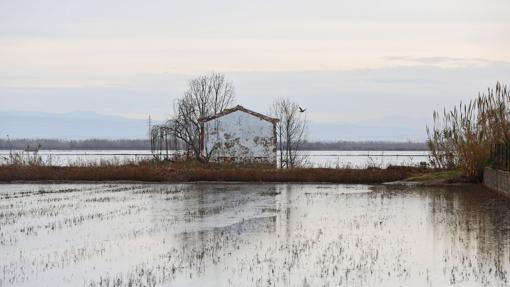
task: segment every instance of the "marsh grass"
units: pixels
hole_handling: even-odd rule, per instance
[[[402,180],[412,175],[427,171],[419,168],[391,166],[385,169],[372,167],[364,169],[338,168],[309,168],[279,169],[271,166],[254,164],[250,165],[220,164],[205,164],[194,161],[171,162],[141,161],[122,164],[107,162],[62,167],[41,165],[8,165],[0,166],[0,182],[27,181],[138,181],[159,182],[214,181],[263,182],[320,182],[343,183],[379,183]]]
[[[12,166],[32,166],[51,165],[51,157],[45,162],[39,154],[37,149],[36,151],[10,151],[8,155],[0,157],[0,164]]]
[[[305,167],[289,169],[281,169],[270,165],[262,164],[204,163],[194,160],[176,159],[172,161],[129,159],[118,159],[102,160],[95,162],[79,161],[70,162],[68,166],[53,166],[50,159],[45,161],[36,153],[24,153],[13,154],[7,162],[0,166],[0,182],[29,181],[130,181],[157,182],[188,182],[203,181],[258,182],[319,182],[368,184],[402,180],[410,176],[423,173],[428,171],[422,168],[391,166],[387,168],[382,168],[382,163],[377,163],[372,158],[366,169],[354,168],[348,165],[329,167]]]
[[[445,180],[450,181],[458,181],[462,180],[463,176],[463,174],[461,170],[457,169],[452,169],[454,170],[442,170],[431,172],[421,174],[407,178],[406,180],[411,181],[416,181],[420,182],[429,181],[441,181]]]

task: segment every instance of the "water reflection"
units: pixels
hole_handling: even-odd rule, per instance
[[[69,285],[102,286],[157,286],[170,284],[177,286],[484,286],[507,286],[510,267],[510,202],[477,186],[447,188],[391,188],[380,186],[309,184],[205,184],[152,185],[1,185],[0,193],[0,286]]]

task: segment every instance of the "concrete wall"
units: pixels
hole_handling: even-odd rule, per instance
[[[231,113],[209,121],[204,123],[204,148],[203,152],[213,151],[211,159],[218,161],[229,160],[233,159],[242,162],[262,162],[276,164],[276,148],[274,130],[274,124],[251,114],[241,111],[236,111]]]
[[[491,189],[502,193],[510,197],[510,172],[494,169],[486,167],[484,171],[484,185]]]

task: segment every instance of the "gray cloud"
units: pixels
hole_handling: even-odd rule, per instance
[[[467,65],[476,65],[493,63],[497,63],[497,61],[492,61],[487,59],[479,58],[468,58],[446,57],[416,57],[394,56],[386,57],[386,59],[390,61],[401,62],[406,62],[415,64],[436,65],[458,65],[462,66]]]

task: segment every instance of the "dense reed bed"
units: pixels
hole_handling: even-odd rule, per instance
[[[495,146],[507,144],[510,140],[510,91],[507,86],[497,83],[496,89],[488,89],[487,93],[482,93],[476,98],[466,103],[462,103],[451,110],[444,109],[443,114],[435,111],[433,115],[434,121],[432,128],[427,128],[428,136],[428,145],[431,152],[431,164],[435,167],[447,169],[461,168],[465,176],[480,180],[482,179],[484,169],[490,162]]]
[[[424,173],[424,169],[409,167],[389,167],[385,169],[375,168],[357,169],[343,168],[307,168],[281,169],[260,165],[247,165],[203,164],[192,162],[182,162],[157,164],[148,161],[144,162],[116,165],[104,163],[103,164],[60,167],[40,165],[8,165],[0,166],[0,181],[4,182],[23,181],[144,181],[167,182],[206,181],[272,182],[320,182],[343,183],[379,183],[402,180],[414,175]]]

